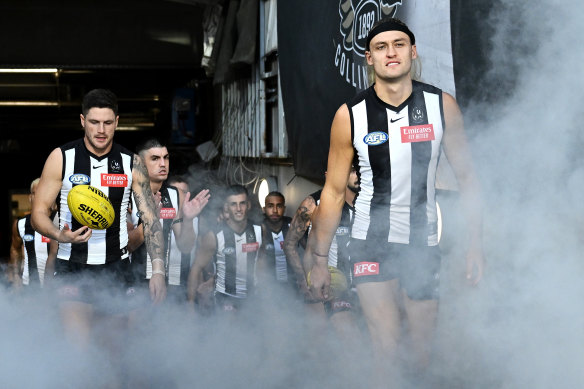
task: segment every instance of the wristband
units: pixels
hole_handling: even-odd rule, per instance
[[[172,223],[172,225],[176,224],[181,223],[183,222],[183,218],[179,218],[175,220]]]
[[[152,276],[156,275],[154,274],[159,274],[163,276],[165,276],[166,275],[164,271],[162,270],[153,270],[152,272]]]
[[[156,261],[159,261],[163,263],[164,265],[164,260],[160,258],[155,258],[151,260],[152,264]]]

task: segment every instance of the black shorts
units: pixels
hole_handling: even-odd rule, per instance
[[[441,253],[438,246],[414,246],[405,244],[369,242],[352,238],[349,247],[352,266],[352,282],[356,285],[368,282],[381,282],[395,279],[399,280],[400,288],[404,289],[409,298],[415,300],[434,300],[439,298],[439,276],[441,260]]]
[[[240,310],[245,303],[246,298],[238,298],[218,292],[215,292],[215,305],[216,309],[220,312],[235,312]]]
[[[351,311],[353,306],[352,299],[350,295],[351,291],[349,290],[340,296],[324,302],[324,308],[326,313],[329,318],[335,314],[341,312],[347,311]]]
[[[93,305],[96,310],[106,313],[120,313],[128,310],[128,297],[131,292],[131,284],[128,280],[128,275],[130,271],[130,261],[126,259],[112,262],[101,265],[90,265],[57,258],[55,265],[55,274],[54,285],[59,301],[77,301]]]

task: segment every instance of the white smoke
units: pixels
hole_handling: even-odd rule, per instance
[[[581,150],[584,140],[579,124],[584,115],[580,106],[584,98],[584,78],[581,71],[584,52],[579,47],[584,8],[580,1],[506,1],[491,15],[490,22],[494,32],[492,37],[491,68],[486,82],[497,86],[501,99],[496,103],[478,102],[467,111],[467,127],[474,136],[472,144],[477,168],[482,182],[485,207],[485,249],[487,264],[485,279],[476,290],[454,285],[447,289],[441,312],[438,337],[436,372],[449,380],[451,387],[494,388],[573,388],[582,386],[584,375],[581,365],[584,360],[584,305],[580,302],[584,292],[582,250],[582,218],[584,206],[579,198],[584,188],[584,171]],[[461,262],[446,264],[446,275],[456,280],[457,267],[464,266]]]
[[[577,388],[584,382],[584,304],[580,301],[584,295],[582,247],[584,205],[579,196],[584,190],[584,159],[580,152],[584,139],[578,125],[584,116],[581,106],[584,99],[580,21],[584,20],[584,6],[578,0],[507,1],[489,17],[493,27],[491,65],[487,80],[499,86],[502,98],[496,103],[476,102],[465,112],[477,169],[484,190],[486,271],[482,283],[476,288],[465,286],[461,220],[449,216],[445,226],[445,239],[454,245],[445,255],[442,276],[442,296],[433,365],[434,388]],[[252,387],[279,388],[366,387],[369,370],[362,357],[363,350],[343,351],[337,339],[312,332],[309,319],[287,297],[275,295],[269,307],[250,309],[236,319],[221,317],[192,319],[183,306],[169,306],[147,311],[138,325],[125,333],[123,368],[127,386],[177,388],[235,388]],[[0,290],[0,388],[53,388],[104,387],[113,382],[110,373],[118,365],[99,342],[81,354],[65,342],[55,303],[49,298],[18,298]],[[357,334],[366,350],[367,335]]]

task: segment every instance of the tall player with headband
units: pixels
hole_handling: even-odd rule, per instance
[[[428,364],[438,308],[438,289],[441,255],[438,247],[435,190],[436,169],[442,145],[458,180],[463,208],[468,222],[469,242],[466,264],[466,276],[470,284],[479,283],[483,269],[481,209],[479,191],[463,126],[462,115],[454,98],[436,87],[413,80],[411,76],[412,62],[417,56],[414,35],[402,21],[392,18],[378,21],[368,33],[365,57],[375,76],[375,83],[338,109],[332,124],[327,177],[319,208],[313,220],[313,231],[309,239],[307,254],[312,261],[312,294],[324,300],[329,295],[330,276],[327,269],[328,250],[341,214],[347,180],[353,163],[360,178],[360,188],[355,201],[355,213],[350,245],[353,277],[376,355],[378,378],[386,379],[395,363],[398,346],[403,340],[401,322],[406,321],[414,366],[420,368]],[[406,317],[400,318],[401,306]]]

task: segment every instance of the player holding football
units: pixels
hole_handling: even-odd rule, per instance
[[[86,94],[82,103],[81,125],[85,133],[83,138],[57,148],[47,158],[32,207],[32,225],[39,233],[60,242],[55,267],[55,280],[59,302],[60,312],[66,335],[77,344],[84,347],[89,344],[91,329],[97,315],[117,313],[114,308],[120,306],[112,304],[112,297],[125,297],[124,271],[129,265],[127,245],[128,239],[126,215],[132,190],[144,224],[144,237],[152,262],[153,269],[150,284],[151,297],[156,302],[163,301],[166,292],[162,242],[162,229],[157,215],[146,168],[140,157],[113,142],[114,133],[118,124],[118,108],[116,96],[109,90],[95,89]],[[109,198],[115,210],[115,220],[107,230],[94,230],[82,225],[73,218],[67,204],[68,193],[76,184],[89,184],[102,190]],[[50,220],[50,207],[58,196],[59,228]]]

